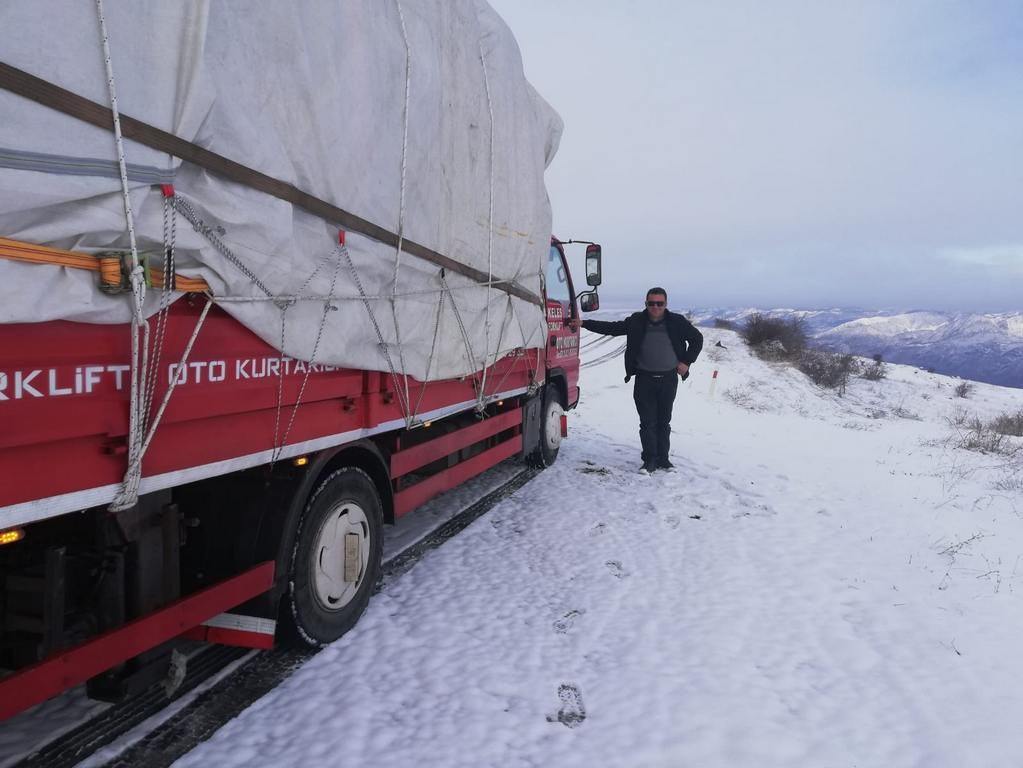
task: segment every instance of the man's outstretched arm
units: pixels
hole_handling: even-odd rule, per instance
[[[585,329],[599,334],[613,336],[619,336],[627,334],[626,320],[612,321],[601,321],[588,319],[582,321],[581,325]]]

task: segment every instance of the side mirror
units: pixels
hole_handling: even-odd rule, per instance
[[[601,282],[601,246],[598,244],[591,244],[586,246],[585,259],[585,268],[587,284],[592,287],[600,286]]]
[[[595,291],[590,291],[579,296],[580,308],[582,312],[591,312],[599,309],[599,297]]]

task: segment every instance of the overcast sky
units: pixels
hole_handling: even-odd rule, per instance
[[[919,1],[691,2],[687,0],[491,0],[518,38],[528,79],[565,119],[565,134],[547,177],[558,237],[599,240],[605,248],[603,296],[641,297],[650,284],[664,284],[674,307],[731,305],[894,308],[988,311],[1023,310],[1023,2],[1017,0],[965,2]],[[581,272],[581,254],[572,263]]]

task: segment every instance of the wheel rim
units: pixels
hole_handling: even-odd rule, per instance
[[[312,591],[315,598],[322,608],[329,611],[340,611],[353,599],[364,579],[368,565],[370,546],[369,522],[366,513],[359,504],[348,502],[339,505],[325,516],[315,539],[311,561]],[[347,538],[350,534],[356,536],[357,544],[356,567],[358,576],[352,581],[345,581],[345,547]]]
[[[545,428],[545,440],[547,447],[551,450],[555,450],[559,448],[562,437],[561,430],[561,418],[563,414],[563,410],[560,404],[556,402],[551,402],[548,407]]]

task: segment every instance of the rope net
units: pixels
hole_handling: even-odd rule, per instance
[[[427,383],[435,378],[440,338],[460,340],[467,369],[475,384],[475,410],[482,416],[489,402],[500,394],[508,372],[498,381],[491,380],[492,370],[500,358],[523,347],[508,344],[507,337],[534,340],[535,355],[523,354],[531,369],[531,389],[541,382],[542,345],[547,341],[545,312],[533,312],[535,327],[526,327],[511,293],[497,292],[494,287],[530,278],[543,286],[543,260],[522,263],[515,274],[498,278],[494,275],[495,191],[495,134],[497,129],[487,53],[481,42],[478,52],[479,70],[488,119],[486,150],[486,280],[473,282],[460,275],[453,285],[446,269],[405,262],[403,247],[407,222],[408,164],[414,52],[401,0],[393,0],[405,52],[402,142],[395,227],[398,237],[388,292],[368,292],[364,272],[380,269],[363,258],[361,265],[346,243],[344,231],[336,243],[321,235],[323,247],[304,275],[300,269],[281,270],[270,257],[255,261],[237,253],[221,227],[207,223],[186,195],[163,186],[163,240],[160,255],[142,262],[137,242],[132,193],[121,130],[110,38],[102,0],[95,0],[111,111],[125,225],[130,249],[123,265],[131,307],[130,343],[131,375],[128,462],[123,484],[110,508],[117,511],[137,503],[142,463],[178,382],[174,375],[158,407],[154,403],[159,365],[166,352],[168,311],[181,286],[177,260],[179,216],[256,291],[239,295],[205,288],[206,302],[178,362],[178,370],[184,368],[214,302],[236,316],[254,305],[273,305],[279,316],[279,338],[273,342],[280,352],[274,432],[274,462],[287,443],[306,392],[312,366],[322,357],[331,315],[347,303],[361,303],[373,337],[371,341],[391,381],[406,429],[420,425],[420,411]],[[285,355],[309,362],[289,414],[284,403]],[[430,310],[417,316],[432,318],[432,323],[403,323],[402,308],[410,303]],[[467,305],[476,319],[482,315],[483,343],[480,348],[465,316]],[[421,372],[419,397],[413,402],[410,369]],[[147,317],[147,277],[157,300],[156,311]],[[411,348],[428,350],[415,361],[409,358]],[[376,273],[371,285],[382,285]]]

